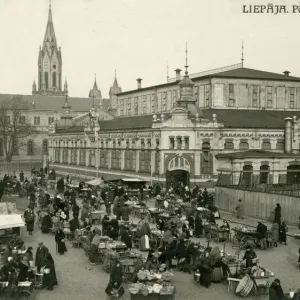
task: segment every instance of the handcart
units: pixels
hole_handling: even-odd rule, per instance
[[[232,230],[234,231],[233,244],[234,244],[238,245],[241,249],[245,249],[247,245],[253,245],[257,247],[259,247],[260,243],[259,242],[258,234],[255,230],[251,230],[244,228],[243,229],[239,228],[233,228]]]
[[[218,242],[228,242],[230,239],[230,230],[228,229],[220,228],[216,226],[209,226],[207,229],[207,237],[208,239],[217,243]]]
[[[27,281],[25,282],[19,282],[17,288],[18,299],[23,300],[34,300],[36,296],[34,289],[33,282]],[[5,296],[8,286],[8,282],[0,282],[0,295],[1,299],[5,299],[6,298],[6,294]]]

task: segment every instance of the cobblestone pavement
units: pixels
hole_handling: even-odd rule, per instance
[[[55,287],[53,291],[44,290],[37,291],[38,299],[43,300],[53,299],[60,300],[74,299],[83,300],[107,299],[104,290],[108,282],[108,275],[102,270],[102,266],[91,266],[82,249],[75,249],[71,247],[70,243],[67,244],[68,252],[63,256],[56,255],[56,249],[53,235],[44,235],[36,226],[33,236],[29,236],[23,228],[21,233],[27,246],[33,246],[35,251],[38,241],[43,241],[45,245],[49,248],[54,258],[59,285]],[[280,245],[276,248],[265,251],[257,250],[261,265],[273,271],[276,277],[280,278],[284,289],[286,292],[290,288],[300,288],[300,270],[297,263],[298,257],[298,250],[300,246],[300,242],[292,238],[288,238],[288,246]],[[208,289],[201,287],[194,283],[192,275],[186,273],[176,272],[173,279],[176,286],[176,300],[213,299],[220,299],[225,300],[238,299],[238,297],[232,294],[227,292],[227,287],[225,283],[214,284]],[[17,206],[20,210],[24,210],[29,202],[25,199],[16,198]],[[232,248],[230,243],[226,245],[226,252],[234,254],[236,250]],[[129,300],[130,298],[128,291],[124,295],[123,300]],[[267,297],[255,297],[254,299],[267,299]],[[205,239],[200,239],[201,243],[206,243]],[[252,297],[247,298],[252,299]]]

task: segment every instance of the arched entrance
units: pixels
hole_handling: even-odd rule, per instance
[[[252,165],[246,165],[243,167],[242,180],[242,186],[251,186],[252,182],[252,179],[253,169]]]
[[[300,164],[292,164],[294,165],[289,165],[287,168],[287,184],[295,184],[295,183],[299,184],[300,182]]]
[[[180,156],[175,156],[170,162],[168,166],[168,169],[166,173],[166,181],[167,189],[169,189],[171,185],[172,184],[175,189],[183,182],[184,186],[188,185],[189,187],[190,177],[190,165],[188,161],[184,157]]]

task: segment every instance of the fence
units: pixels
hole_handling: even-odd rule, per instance
[[[237,205],[238,199],[241,199],[243,204],[243,208],[245,216],[252,217],[260,219],[268,220],[274,211],[277,203],[281,204],[282,210],[282,219],[287,221],[290,224],[297,224],[300,214],[300,199],[299,197],[276,194],[269,193],[265,192],[259,192],[227,187],[223,187],[217,186],[215,189],[215,203],[218,208],[222,210],[234,213],[237,211],[235,209]]]
[[[11,163],[3,162],[4,161],[0,162],[0,173],[10,173],[15,172],[17,173],[21,171],[21,170],[25,172],[31,172],[32,168],[34,168],[39,171],[42,166],[42,163],[40,162],[9,162]]]

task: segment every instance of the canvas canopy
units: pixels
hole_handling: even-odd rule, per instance
[[[25,224],[22,218],[22,215],[12,214],[8,215],[1,215],[0,218],[0,229],[5,229],[19,227],[24,227],[25,225]]]
[[[143,183],[141,182],[146,182],[146,180],[142,180],[137,178],[122,178],[121,180],[124,182],[140,182]]]
[[[86,183],[89,185],[96,186],[97,186],[102,184],[103,182],[103,180],[98,178],[96,179],[94,179]]]

